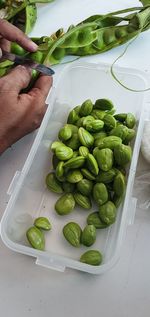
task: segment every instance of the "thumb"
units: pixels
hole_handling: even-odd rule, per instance
[[[27,87],[31,79],[31,70],[24,66],[20,65],[16,67],[10,72],[5,76],[3,78],[2,77],[3,83],[5,83],[3,87],[6,88],[7,86],[7,90],[11,91],[15,91],[18,95],[19,94],[21,90]]]

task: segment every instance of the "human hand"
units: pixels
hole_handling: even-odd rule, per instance
[[[0,79],[0,154],[18,140],[27,134],[31,132],[40,126],[41,122],[46,111],[46,107],[45,102],[47,95],[52,84],[52,78],[48,76],[40,76],[37,80],[32,89],[27,93],[20,93],[21,90],[27,87],[29,83],[31,78],[31,74],[30,69],[20,65],[13,69],[9,74],[5,76]]]
[[[33,52],[37,50],[38,46],[32,41],[20,30],[18,28],[11,24],[7,21],[2,19],[0,19],[0,48],[5,50],[8,51],[9,51],[11,42],[15,42],[22,46],[25,49],[31,52]]]
[[[10,146],[25,135],[31,132],[39,127],[44,115],[46,110],[45,101],[50,88],[52,84],[52,78],[48,76],[40,76],[36,82],[33,88],[27,93],[21,93],[22,89],[27,87],[31,79],[31,71],[29,68],[22,66],[17,66],[8,74],[0,79],[0,154],[6,150]],[[16,42],[26,49],[30,51],[36,51],[37,47],[29,38],[18,29],[6,21],[0,20],[0,46],[2,49],[9,50],[10,41],[14,41]]]

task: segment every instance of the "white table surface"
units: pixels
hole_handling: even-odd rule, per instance
[[[122,247],[120,259],[114,267],[108,272],[103,275],[95,276],[69,269],[62,273],[37,266],[32,258],[11,251],[0,241],[0,316],[9,317],[27,317],[25,316],[37,317],[44,316],[61,317],[92,317],[100,316],[107,317],[149,317],[150,313],[150,250],[149,246],[150,238],[150,217],[149,210],[143,211],[137,208],[135,220],[134,224],[128,227],[126,237]],[[123,8],[140,5],[138,1],[124,0],[119,0],[113,1],[107,0],[56,0],[55,2],[41,6],[38,11],[38,21],[31,35],[48,35],[55,31],[60,27],[66,27],[96,13],[102,13]],[[20,141],[10,149],[3,154],[0,159],[0,218],[6,207],[9,198],[7,194],[7,190],[13,176],[17,170],[21,170],[31,147],[36,134],[33,133]],[[141,69],[150,75],[150,64],[149,60],[150,44],[150,32],[148,31],[141,35],[137,40],[133,42],[126,54],[118,65]],[[92,61],[96,61],[112,62],[123,51],[123,47],[120,47],[101,55],[90,57],[85,59]],[[140,157],[138,164],[137,173],[139,174],[150,169],[147,163]],[[57,67],[56,74],[56,79],[59,73],[59,67]]]

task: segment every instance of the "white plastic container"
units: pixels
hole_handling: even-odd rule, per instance
[[[120,249],[127,224],[132,223],[136,207],[136,199],[132,197],[132,190],[140,146],[145,115],[145,104],[144,93],[137,93],[128,91],[119,85],[112,77],[110,73],[110,65],[104,65],[81,62],[79,63],[75,62],[66,67],[62,72],[56,85],[54,85],[49,97],[49,106],[46,114],[25,164],[21,172],[17,171],[13,179],[8,192],[11,197],[2,219],[1,226],[1,235],[2,239],[7,246],[13,250],[35,257],[37,264],[60,271],[64,271],[66,267],[72,268],[91,273],[98,274],[102,273],[111,268],[118,258],[120,254]],[[136,139],[134,143],[133,157],[130,167],[126,192],[124,202],[118,211],[116,222],[106,229],[98,230],[96,243],[90,248],[85,247],[77,248],[72,247],[64,238],[62,233],[62,229],[65,224],[70,221],[75,221],[79,223],[83,229],[85,225],[87,216],[92,211],[81,210],[77,208],[70,214],[66,216],[61,216],[57,215],[54,209],[54,204],[59,195],[49,192],[45,185],[45,177],[51,168],[51,155],[49,149],[50,143],[56,139],[59,129],[66,121],[69,110],[89,98],[94,102],[97,98],[108,98],[112,100],[116,107],[117,112],[133,112],[137,119],[137,132]],[[25,235],[27,228],[33,225],[34,219],[39,216],[45,216],[49,218],[52,224],[52,230],[45,233],[46,241],[46,251],[42,252],[34,249],[29,246]],[[116,75],[128,86],[137,89],[143,89],[148,85],[143,73],[134,70],[116,67]],[[97,249],[102,253],[103,257],[102,265],[98,266],[92,266],[79,262],[80,255],[90,249]]]

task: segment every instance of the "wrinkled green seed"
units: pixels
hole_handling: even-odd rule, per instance
[[[88,148],[84,146],[80,146],[79,149],[79,155],[85,157],[87,157],[88,152],[89,154],[89,149]]]
[[[96,159],[101,170],[106,171],[110,170],[112,168],[113,164],[113,154],[112,150],[108,148],[103,148],[105,149],[98,150],[96,153]]]
[[[26,235],[29,242],[33,248],[40,250],[44,250],[45,248],[45,240],[43,232],[39,229],[37,227],[33,226],[34,227],[31,227],[27,230]]]
[[[56,193],[60,193],[59,194],[63,193],[63,190],[61,184],[57,179],[54,173],[49,173],[46,177],[46,184],[48,189]]]
[[[52,227],[50,222],[48,218],[44,217],[39,217],[35,219],[34,224],[37,228],[45,230],[50,230]]]
[[[71,183],[78,183],[83,177],[82,172],[81,174],[80,170],[76,170],[78,169],[71,171],[70,170],[66,176],[66,180]]]
[[[108,227],[108,225],[106,223],[102,222],[102,221],[99,216],[99,212],[92,212],[94,213],[90,213],[87,218],[87,222],[90,226],[91,224],[95,226],[96,229],[102,229]]]
[[[103,221],[107,224],[109,225],[115,222],[116,218],[116,208],[113,202],[111,201],[109,201],[107,202],[101,206],[99,206],[99,215],[102,221]]]
[[[106,188],[105,184],[101,183],[96,183],[93,188],[93,197],[95,201],[98,205],[102,205],[108,201],[108,195],[107,186]]]
[[[70,222],[66,224],[63,228],[63,232],[64,236],[69,243],[73,246],[75,247],[79,247],[80,245],[81,235],[82,231],[80,227],[77,223],[73,222]]]
[[[57,202],[55,204],[55,208],[56,212],[60,215],[64,215],[68,214],[74,209],[75,205],[75,201],[73,195],[71,193],[67,193],[63,195],[57,200]]]
[[[81,116],[85,116],[89,115],[92,111],[93,107],[93,104],[91,100],[89,99],[85,101],[84,101],[81,106],[80,110],[80,114]]]
[[[99,169],[98,164],[95,158],[92,154],[89,153],[86,158],[86,161],[88,169],[95,175],[98,175]]]
[[[88,251],[83,254],[82,255],[80,258],[80,262],[95,266],[97,266],[101,264],[102,260],[102,256],[100,252],[96,250],[90,250]]]
[[[96,240],[96,229],[94,225],[90,224],[91,225],[86,225],[86,226],[83,231],[81,236],[81,240],[82,244],[89,247],[89,246],[93,245]]]
[[[91,194],[93,186],[93,182],[87,179],[83,179],[77,183],[77,190],[82,194],[86,196],[89,196]]]
[[[84,177],[85,177],[89,180],[95,180],[95,177],[88,169],[82,168],[81,171]]]
[[[92,205],[90,200],[87,196],[83,195],[80,193],[76,192],[74,195],[75,202],[80,206],[85,209],[90,209]]]
[[[96,107],[96,109],[105,110],[111,110],[114,106],[111,100],[107,99],[97,99],[94,106],[94,110]]]
[[[61,146],[57,146],[55,152],[56,155],[58,159],[62,160],[66,160],[70,159],[73,155],[73,150],[67,146],[63,145],[59,145]]]

